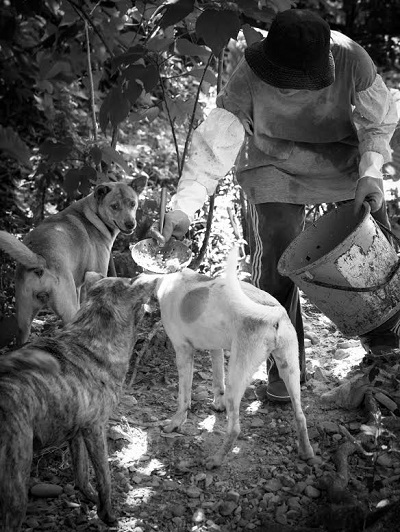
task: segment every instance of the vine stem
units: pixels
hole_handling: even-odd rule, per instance
[[[95,33],[97,34],[102,43],[105,47],[110,56],[110,57],[114,57],[114,53],[113,52],[109,46],[101,32],[98,29],[91,19],[83,9],[77,4],[72,0],[67,0],[68,2],[82,19],[90,25]]]
[[[171,129],[177,159],[178,171],[179,171],[181,165],[180,162],[180,157],[178,144],[176,135],[175,131],[174,122],[172,119],[166,96],[167,96],[163,80],[162,79],[160,75],[160,84],[163,95],[163,99],[164,101],[167,114]]]
[[[95,104],[94,89],[92,69],[90,47],[90,43],[89,34],[88,23],[85,19],[85,35],[87,51],[88,78],[89,78],[90,103],[91,116],[93,132],[93,138],[96,143],[97,140],[97,124],[95,110]]]
[[[209,199],[209,208],[206,223],[206,227],[202,244],[200,250],[198,254],[192,261],[188,267],[194,270],[198,269],[203,260],[206,253],[211,232],[214,209],[215,203],[216,191]],[[224,56],[224,50],[223,48],[218,57],[218,64],[217,87],[217,94],[219,93],[222,87],[223,60]],[[217,188],[218,191],[218,185]]]
[[[201,90],[201,87],[205,77],[205,75],[210,65],[213,55],[211,52],[203,71],[200,81],[196,94],[194,105],[189,124],[188,133],[186,139],[181,161],[181,164],[179,170],[179,178],[181,176],[189,145],[193,130],[194,122],[199,99]],[[218,81],[217,84],[218,87]]]

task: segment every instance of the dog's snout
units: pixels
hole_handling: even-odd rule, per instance
[[[128,220],[126,221],[125,222],[125,226],[127,230],[131,230],[135,229],[136,225],[136,221],[132,220]]]

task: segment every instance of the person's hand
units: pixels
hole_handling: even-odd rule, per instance
[[[190,226],[190,221],[186,213],[180,210],[175,210],[169,212],[165,214],[165,218],[164,223],[162,234],[166,242],[173,236],[179,239],[183,238],[187,232]]]
[[[364,201],[366,201],[370,204],[371,212],[377,212],[381,207],[383,203],[384,197],[383,187],[381,178],[378,178],[366,176],[359,179],[356,189],[355,193],[354,206],[355,213],[359,212]]]
[[[149,236],[155,239],[160,246],[163,246],[170,240],[171,236],[181,239],[185,236],[190,226],[190,221],[187,215],[183,211],[176,210],[165,213],[162,235],[155,223],[149,230]]]

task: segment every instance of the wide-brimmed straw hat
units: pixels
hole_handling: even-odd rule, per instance
[[[298,9],[290,9],[277,14],[265,39],[251,46],[245,50],[245,59],[256,75],[267,83],[278,88],[291,89],[319,90],[332,84],[335,78],[335,64],[330,48],[330,28],[327,22],[311,11]]]

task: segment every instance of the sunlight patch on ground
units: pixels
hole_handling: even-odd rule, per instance
[[[199,422],[198,426],[199,428],[208,432],[212,432],[214,428],[214,426],[216,422],[216,417],[214,414],[210,414],[212,415],[207,416],[203,421]]]
[[[149,501],[154,496],[155,492],[154,488],[148,487],[137,487],[139,488],[134,488],[130,490],[126,495],[126,503],[130,506],[138,506]]]
[[[115,453],[115,457],[121,466],[134,463],[140,460],[141,457],[146,454],[148,447],[147,433],[139,428],[131,426],[126,420],[122,420],[122,424],[118,426],[118,430],[121,434],[129,443],[122,450]]]
[[[363,347],[359,346],[346,349],[346,352],[348,352],[348,356],[342,360],[335,360],[335,363],[332,368],[332,373],[336,378],[342,379],[346,377],[350,370],[354,367],[359,365],[364,357],[366,353]]]
[[[156,459],[151,459],[150,462],[149,462],[142,466],[138,466],[135,470],[142,475],[149,476],[156,471],[164,470],[165,466],[160,460]]]
[[[239,454],[241,450],[240,447],[236,446],[232,449],[232,453],[237,454]]]
[[[246,411],[247,414],[252,414],[256,412],[261,408],[262,404],[260,401],[256,400],[249,404],[245,411]]]
[[[264,361],[259,367],[252,377],[252,380],[266,380],[267,378],[266,361]]]

